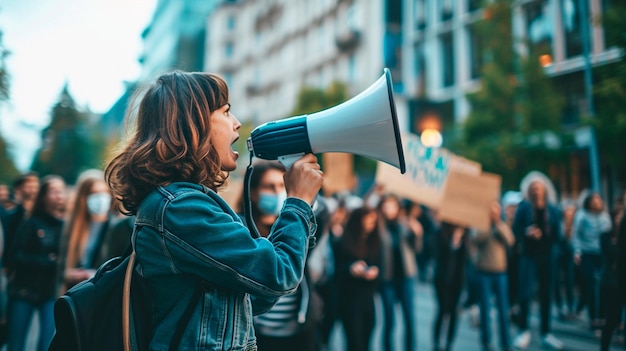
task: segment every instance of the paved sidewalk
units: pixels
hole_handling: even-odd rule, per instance
[[[584,320],[570,321],[562,321],[555,317],[552,322],[552,333],[563,342],[567,351],[594,351],[599,350],[599,340],[587,328],[587,324]],[[432,324],[436,308],[433,285],[422,283],[417,283],[416,305],[417,309],[417,330],[418,350],[432,351],[433,347],[431,338],[432,332]],[[471,326],[469,312],[463,312],[460,316],[457,326],[457,334],[453,351],[481,351],[479,329]],[[527,350],[531,351],[540,350],[546,350],[540,344],[538,311],[536,307],[533,311],[530,323],[531,327],[532,339],[531,343]],[[329,347],[329,351],[340,351],[345,350],[345,342],[340,323],[336,324]],[[378,351],[382,349],[381,336],[381,323],[377,322],[371,344],[370,351]],[[402,336],[404,332],[401,317],[397,317],[396,326],[400,326],[396,331],[395,339],[396,345],[401,345],[395,350],[404,351],[402,344],[403,340]],[[498,346],[498,336],[494,309],[493,328],[494,346]],[[376,302],[377,321],[381,321],[382,307],[378,298]],[[613,344],[611,351],[624,350],[622,345]],[[513,326],[511,332],[512,339],[516,337],[517,331]],[[399,308],[396,316],[400,316]]]

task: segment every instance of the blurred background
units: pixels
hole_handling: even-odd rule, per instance
[[[124,118],[134,92],[145,82],[170,69],[216,72],[228,81],[234,113],[243,123],[238,146],[242,162],[247,162],[245,140],[251,130],[262,122],[321,110],[350,99],[373,83],[387,66],[392,72],[395,99],[402,131],[418,135],[426,147],[441,147],[481,164],[483,170],[502,175],[502,191],[518,190],[520,179],[533,168],[547,174],[556,185],[561,198],[576,198],[585,189],[600,191],[609,205],[622,193],[626,183],[626,107],[626,63],[623,50],[626,46],[626,5],[620,0],[313,0],[250,0],[228,1],[194,0],[91,1],[66,0],[53,2],[1,0],[0,5],[0,182],[10,182],[18,174],[32,169],[40,174],[60,174],[70,184],[82,170],[102,167],[110,151],[125,137]],[[375,180],[376,162],[357,157],[350,161],[357,180],[353,192],[362,194]],[[43,86],[52,84],[52,92],[37,94]],[[41,110],[27,109],[43,103]],[[44,74],[57,72],[53,79]],[[236,181],[240,173],[230,175]]]

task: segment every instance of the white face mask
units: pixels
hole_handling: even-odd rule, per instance
[[[90,214],[95,215],[104,215],[108,213],[110,208],[111,202],[111,195],[107,193],[96,193],[88,196],[87,199],[87,207]]]

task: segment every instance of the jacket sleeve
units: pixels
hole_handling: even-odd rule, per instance
[[[304,266],[310,236],[315,234],[315,221],[311,207],[300,199],[288,198],[268,238],[253,238],[248,230],[234,213],[226,212],[221,203],[205,194],[197,192],[189,192],[174,199],[165,208],[163,220],[163,244],[166,251],[170,256],[173,271],[192,273],[222,286],[262,297],[278,297],[295,291],[303,277]]]

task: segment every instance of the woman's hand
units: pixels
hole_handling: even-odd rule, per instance
[[[284,174],[284,179],[288,197],[294,197],[299,198],[312,205],[322,185],[323,177],[323,173],[315,155],[311,154],[307,154],[295,162],[289,170]]]

